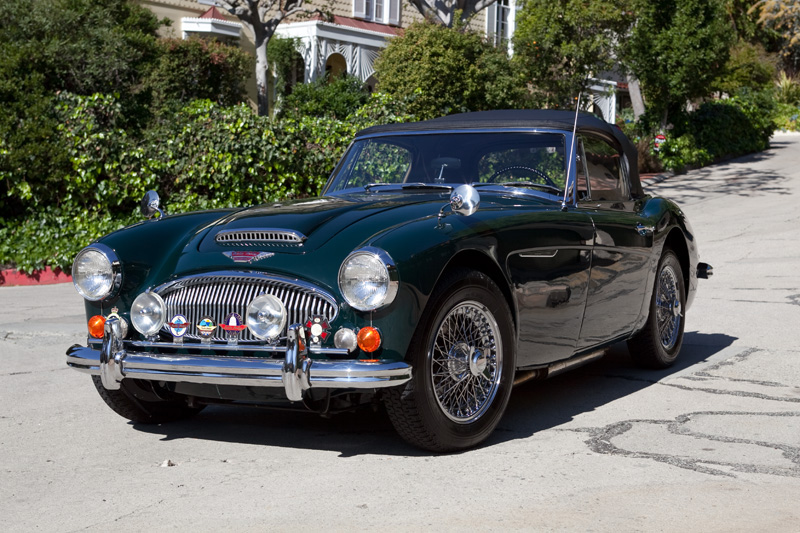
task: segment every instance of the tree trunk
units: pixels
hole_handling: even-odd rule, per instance
[[[638,121],[641,115],[645,114],[645,106],[638,80],[629,74],[627,77],[629,93],[631,98],[635,121]]]
[[[257,99],[258,115],[263,116],[268,116],[270,108],[270,100],[268,86],[268,75],[267,46],[269,39],[266,32],[255,30],[256,68],[256,77]]]

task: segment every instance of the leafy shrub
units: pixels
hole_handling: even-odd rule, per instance
[[[782,104],[778,104],[778,111],[776,119],[777,128],[784,131],[800,131],[800,106],[796,106],[780,103]]]
[[[304,82],[304,62],[300,50],[300,40],[296,38],[285,38],[275,35],[268,42],[267,53],[268,63],[275,77],[274,86],[279,101],[292,92],[293,88]]]
[[[306,84],[295,85],[290,95],[285,98],[281,111],[281,116],[308,116],[337,118],[341,119],[350,115],[356,111],[368,101],[370,96],[363,83],[357,77],[346,75],[330,79],[325,77]]]
[[[245,98],[245,83],[253,69],[253,57],[237,46],[231,46],[215,40],[192,38],[187,40],[177,39],[164,39],[158,41],[159,52],[158,58],[145,81],[145,89],[152,91],[153,103],[158,110],[168,105],[185,104],[196,99],[207,99],[221,105],[230,106],[243,102]]]
[[[775,97],[777,101],[782,104],[796,105],[800,105],[800,81],[787,75],[785,71],[781,71],[780,75],[775,84]]]
[[[706,149],[698,147],[697,141],[692,135],[687,133],[675,138],[670,138],[661,145],[658,156],[664,168],[676,172],[682,172],[688,167],[698,167],[710,163],[713,159]]]
[[[732,95],[743,89],[760,90],[767,89],[771,86],[776,73],[777,58],[772,54],[767,53],[762,45],[739,41],[730,49],[730,56],[723,70],[712,86],[713,90]]]
[[[681,172],[688,167],[702,166],[716,160],[738,156],[766,149],[769,145],[769,139],[776,128],[775,120],[777,109],[769,91],[741,91],[738,95],[732,98],[703,103],[695,112],[685,113],[675,119],[674,127],[659,155],[661,161],[665,169]]]
[[[380,81],[380,89],[400,100],[408,100],[408,110],[422,120],[453,113],[503,108],[514,108],[522,105],[523,87],[518,81],[513,72],[505,50],[491,45],[478,34],[468,31],[466,27],[459,23],[452,29],[430,22],[417,22],[407,28],[402,36],[394,37],[382,52],[375,64],[376,75]]]
[[[210,208],[253,205],[290,197],[316,196],[357,130],[379,123],[411,120],[403,107],[386,95],[373,95],[366,104],[344,120],[306,116],[274,120],[256,115],[246,104],[225,107],[206,100],[198,100],[172,113],[145,131],[134,136],[122,128],[122,106],[115,97],[107,95],[79,96],[63,92],[55,101],[53,113],[62,122],[55,132],[69,166],[59,181],[49,181],[47,187],[24,187],[14,181],[16,193],[26,192],[22,216],[6,211],[0,216],[0,264],[14,264],[23,272],[47,266],[69,268],[74,255],[85,245],[104,234],[141,219],[137,212],[139,200],[147,189],[157,189],[168,213]],[[0,143],[0,161],[8,157],[6,146]]]

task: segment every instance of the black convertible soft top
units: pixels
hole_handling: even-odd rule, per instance
[[[374,126],[360,131],[356,134],[356,138],[368,135],[449,130],[497,128],[548,128],[572,131],[575,119],[575,112],[558,110],[494,110],[450,115],[425,121]],[[578,132],[594,132],[615,139],[621,147],[626,157],[632,192],[635,197],[643,197],[638,171],[638,154],[636,148],[619,128],[593,115],[585,113],[578,113],[577,128]]]

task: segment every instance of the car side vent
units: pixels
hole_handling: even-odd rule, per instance
[[[301,246],[306,239],[306,236],[294,230],[274,229],[238,229],[236,230],[225,230],[218,232],[215,238],[217,243],[225,245],[258,245],[266,243]]]

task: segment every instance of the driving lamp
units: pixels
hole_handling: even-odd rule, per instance
[[[166,320],[166,306],[161,296],[156,293],[148,291],[137,296],[132,305],[130,311],[131,322],[136,330],[146,337],[152,337],[161,329]]]
[[[272,340],[278,337],[285,328],[287,320],[287,312],[285,307],[281,300],[274,295],[262,294],[256,298],[249,304],[246,314],[246,325],[254,337],[264,340]]]

